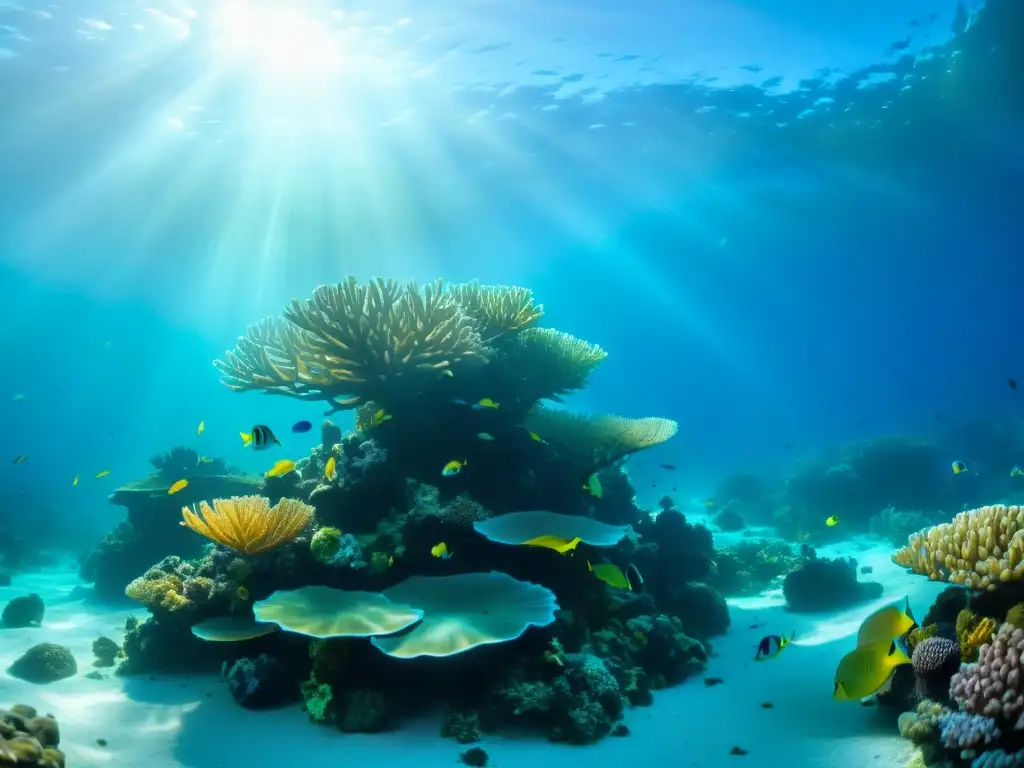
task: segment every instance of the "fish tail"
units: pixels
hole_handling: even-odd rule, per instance
[[[909,600],[909,594],[905,598],[905,613],[907,617],[911,619],[915,626],[917,626],[917,622],[912,612]]]
[[[240,432],[240,436],[243,442],[243,447],[249,447],[253,440],[253,435],[248,433]]]

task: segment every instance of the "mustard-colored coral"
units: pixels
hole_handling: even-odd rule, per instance
[[[958,641],[961,651],[961,659],[965,662],[975,661],[979,648],[990,640],[996,628],[996,622],[988,617],[979,617],[970,610],[965,608],[959,612],[956,621],[956,630]]]
[[[567,411],[536,406],[529,412],[524,423],[525,428],[550,444],[564,460],[585,473],[592,472],[632,453],[665,442],[677,433],[676,421],[656,417],[632,418],[612,415],[596,416],[575,414]]]
[[[236,391],[254,390],[333,402],[334,410],[353,408],[375,398],[385,404],[419,393],[468,365],[487,362],[486,351],[474,320],[461,308],[456,294],[444,291],[440,279],[421,289],[416,283],[401,284],[393,280],[378,279],[363,285],[350,276],[344,282],[318,287],[310,299],[295,300],[285,309],[283,321],[265,321],[249,329],[222,361],[215,362],[225,384]]]
[[[473,282],[453,286],[448,289],[465,313],[474,320],[484,344],[491,345],[508,335],[517,333],[533,326],[539,321],[543,313],[543,306],[535,303],[532,292],[527,288],[515,286],[486,286]]]
[[[151,609],[158,608],[169,611],[176,611],[189,607],[189,602],[182,593],[183,580],[172,574],[167,574],[160,571],[150,571],[146,575],[137,578],[128,584],[125,590],[125,595]]]
[[[183,519],[182,524],[220,544],[247,555],[259,555],[275,549],[295,539],[312,520],[314,511],[313,507],[294,499],[282,499],[276,506],[270,507],[268,498],[257,496],[246,496],[227,499],[215,499],[212,508],[203,500],[197,512],[186,507],[182,509]]]
[[[892,559],[895,563],[937,581],[946,581],[970,588],[994,590],[997,584],[1020,580],[1024,574],[1024,507],[995,505],[958,513],[951,522],[938,525],[912,535],[905,546],[893,554]]]

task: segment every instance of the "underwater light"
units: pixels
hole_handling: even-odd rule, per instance
[[[341,42],[324,23],[315,18],[305,9],[286,2],[277,2],[265,5],[248,0],[227,0],[214,11],[211,19],[214,32],[214,51],[219,57],[241,64],[269,79],[289,81],[331,75],[340,69],[345,59],[341,51]]]

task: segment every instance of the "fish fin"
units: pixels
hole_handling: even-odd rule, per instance
[[[247,447],[251,444],[253,439],[253,435],[245,432],[239,432],[240,436],[243,442],[243,446]]]
[[[905,599],[905,615],[912,620],[912,621],[916,627],[917,625],[916,619],[912,612],[909,600],[909,595],[907,595]]]

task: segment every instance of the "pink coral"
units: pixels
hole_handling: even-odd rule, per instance
[[[1024,730],[1024,682],[1021,677],[1024,666],[1022,659],[1024,652],[1024,630],[1004,623],[990,642],[980,647],[978,663],[961,665],[960,671],[951,678],[950,695],[957,703],[962,711],[1002,719],[1014,723],[1014,730]]]

